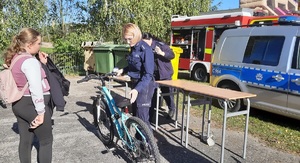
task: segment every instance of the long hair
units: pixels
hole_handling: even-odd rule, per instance
[[[141,40],[142,38],[142,33],[139,27],[135,24],[131,23],[128,23],[124,25],[122,30],[122,34],[123,38],[127,35],[128,37],[128,35],[132,35],[133,37],[132,42],[135,44]]]
[[[14,57],[14,55],[20,52],[24,52],[26,51],[25,48],[26,44],[31,44],[37,41],[39,36],[41,36],[39,32],[31,28],[23,28],[18,34],[13,37],[10,45],[6,50],[4,53],[5,63],[8,66],[10,66],[12,58]]]

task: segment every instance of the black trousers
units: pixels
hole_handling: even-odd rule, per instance
[[[155,115],[155,109],[153,108],[156,108],[157,100],[157,89],[155,89],[154,94],[152,100],[152,104],[149,111],[150,121],[152,120]],[[170,95],[168,96],[163,96],[164,101],[165,99],[166,105],[167,105],[169,110],[175,110],[174,95]],[[174,92],[172,88],[164,86],[162,86],[161,88],[160,86],[161,92],[162,93],[172,93]]]
[[[18,129],[20,137],[19,148],[19,158],[21,163],[27,163],[31,162],[31,152],[34,136],[36,136],[39,141],[38,154],[38,162],[43,163],[51,163],[52,159],[52,151],[53,137],[52,132],[51,113],[50,108],[46,105],[45,109],[46,111],[44,115],[44,123],[35,129],[29,129],[29,124],[34,120],[37,115],[34,105],[32,101],[31,97],[26,97],[24,96],[18,101],[12,104],[12,109],[17,119]],[[44,95],[44,101],[47,105],[50,99],[50,95]]]

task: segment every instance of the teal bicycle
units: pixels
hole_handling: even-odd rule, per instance
[[[136,117],[131,116],[127,113],[128,107],[130,103],[129,99],[124,98],[123,100],[116,102],[105,85],[105,79],[109,76],[115,75],[114,73],[108,73],[103,75],[99,75],[89,74],[82,79],[76,82],[78,83],[85,82],[93,79],[100,80],[101,85],[96,87],[101,91],[93,101],[93,111],[94,123],[98,130],[99,138],[105,145],[109,145],[113,143],[115,132],[116,131],[118,135],[117,139],[122,141],[122,148],[125,150],[132,162],[153,162],[160,163],[160,156],[157,145],[152,132],[146,124],[140,119]]]

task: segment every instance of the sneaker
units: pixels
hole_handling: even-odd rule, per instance
[[[175,113],[175,109],[169,110],[169,114],[168,112],[169,118],[173,119],[171,118],[173,118]]]

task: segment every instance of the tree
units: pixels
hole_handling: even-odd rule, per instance
[[[56,39],[71,39],[78,47],[78,43],[84,39],[91,40],[99,40],[110,41],[114,40],[120,43],[122,41],[121,36],[121,31],[124,24],[129,22],[136,23],[143,31],[152,33],[167,42],[170,36],[170,23],[172,15],[189,15],[187,16],[197,15],[201,12],[205,12],[212,9],[216,11],[217,7],[213,8],[210,7],[212,0],[157,0],[155,1],[141,0],[57,0],[0,0],[0,51],[8,45],[12,36],[18,32],[23,27],[31,27],[43,32],[44,39],[55,42]]]
[[[170,28],[170,22],[171,16],[176,14],[185,15],[197,15],[201,12],[209,11],[211,2],[210,0],[170,0],[166,1],[162,0],[153,1],[143,0],[89,0],[90,10],[88,10],[90,17],[88,24],[92,24],[92,26],[98,28],[94,32],[100,33],[104,40],[110,40],[117,39],[120,43],[121,37],[121,32],[122,26],[126,23],[131,22],[137,24],[144,31],[150,32],[161,38],[165,40],[169,40]]]
[[[10,41],[12,36],[16,34],[21,28],[28,27],[34,28],[38,30],[42,28],[43,27],[43,23],[45,19],[45,15],[47,12],[47,8],[44,0],[12,0],[8,1],[6,0],[2,0],[0,7],[0,33],[1,37],[0,42],[0,49],[4,49],[8,45]]]
[[[75,0],[50,0],[48,4],[49,8],[49,12],[47,13],[48,21],[51,22],[51,25],[54,31],[60,33],[55,33],[61,36],[59,36],[59,37],[64,35],[70,32],[68,26],[71,24],[77,23],[78,18],[80,18],[83,10],[80,7],[82,3],[86,3],[85,1],[83,2],[79,0],[73,1]]]

